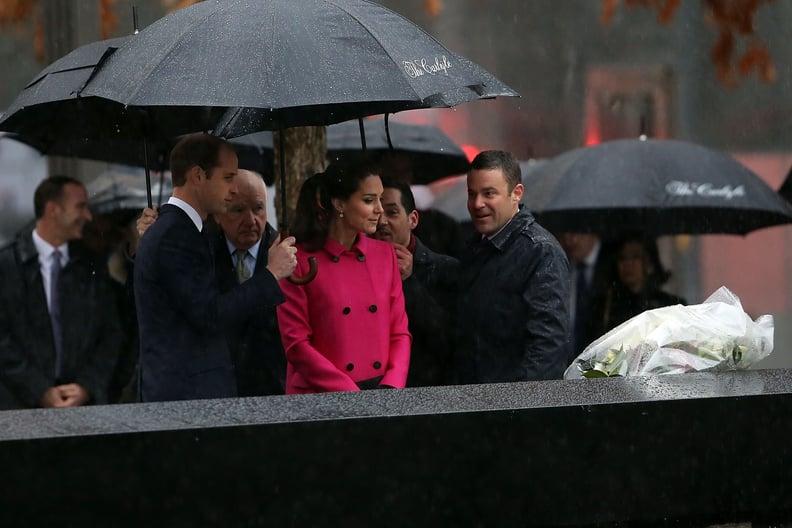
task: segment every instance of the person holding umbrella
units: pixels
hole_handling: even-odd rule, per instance
[[[222,139],[202,133],[187,136],[178,142],[171,154],[171,169],[174,188],[173,195],[141,239],[135,258],[134,289],[140,336],[140,391],[142,401],[154,401],[230,397],[238,395],[236,379],[225,331],[261,311],[262,307],[277,305],[284,300],[277,281],[290,275],[296,265],[294,239],[290,237],[276,244],[266,268],[267,272],[253,274],[251,278],[224,293],[220,292],[213,269],[213,257],[209,242],[201,232],[208,215],[225,213],[237,191],[237,158],[232,147]]]
[[[519,207],[523,191],[520,166],[513,153],[491,150],[479,153],[473,160],[467,178],[468,197],[467,206],[474,227],[477,231],[461,261],[457,318],[457,344],[456,353],[458,381],[465,383],[484,383],[560,379],[567,365],[569,330],[569,266],[567,258],[558,242],[549,232],[539,225],[528,211]]]
[[[253,171],[238,169],[238,193],[231,198],[227,212],[213,215],[217,227],[207,228],[205,234],[213,248],[214,270],[221,294],[231,290],[238,284],[247,281],[254,273],[269,273],[266,268],[269,260],[269,252],[278,252],[279,248],[273,243],[277,238],[277,231],[267,222],[266,187],[262,176]],[[278,329],[275,309],[271,306],[262,306],[260,314],[239,321],[225,332],[236,372],[238,395],[244,397],[284,394],[286,363]],[[136,222],[138,239],[157,220],[157,210],[145,208]]]
[[[286,301],[277,308],[279,324],[287,361],[286,393],[291,394],[405,387],[409,367],[411,338],[409,333],[398,261],[392,244],[367,237],[375,233],[383,209],[381,203],[384,188],[377,171],[364,156],[332,163],[324,172],[315,175],[304,183],[299,195],[293,232],[298,242],[298,275],[304,275],[309,268],[308,259],[314,257],[319,265],[315,280],[302,286],[284,282],[282,287]]]

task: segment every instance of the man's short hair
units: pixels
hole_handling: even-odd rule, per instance
[[[233,147],[223,139],[206,133],[195,133],[184,136],[173,148],[170,155],[170,167],[173,185],[178,188],[186,183],[186,173],[193,167],[197,165],[207,173],[207,178],[211,177],[211,170],[219,165],[219,156],[221,149],[226,148],[233,152]]]
[[[417,209],[416,207],[414,195],[409,184],[402,182],[395,181],[391,179],[383,179],[382,181],[384,190],[389,188],[399,190],[401,198],[400,201],[406,212],[408,214]]]
[[[471,163],[471,170],[501,170],[506,180],[508,191],[511,192],[518,184],[522,183],[522,177],[519,162],[514,154],[506,151],[496,150],[487,150],[479,153]]]
[[[74,184],[83,187],[83,183],[74,178],[63,175],[55,175],[45,179],[39,184],[34,193],[34,210],[36,219],[42,218],[45,210],[46,204],[51,201],[59,202],[63,198],[65,185],[70,184]]]

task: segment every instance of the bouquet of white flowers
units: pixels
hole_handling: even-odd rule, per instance
[[[566,370],[564,379],[682,373],[696,371],[745,369],[772,353],[774,325],[772,315],[759,316],[754,322],[744,311],[738,297],[725,287],[721,287],[701,304],[688,306],[677,305],[645,311],[613,329],[589,345]]]

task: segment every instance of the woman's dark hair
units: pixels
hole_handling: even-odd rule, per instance
[[[297,200],[294,224],[291,230],[297,241],[304,243],[309,251],[315,251],[323,247],[327,237],[331,219],[337,214],[332,203],[333,199],[345,201],[359,189],[361,181],[372,175],[379,175],[379,169],[368,155],[362,153],[358,155],[346,157],[342,160],[331,163],[323,173],[316,174],[303,183]]]
[[[659,288],[668,281],[671,276],[671,272],[663,267],[659,254],[656,238],[647,235],[639,231],[633,231],[624,233],[616,239],[614,246],[616,253],[616,257],[614,264],[618,264],[618,252],[628,243],[639,243],[652,269],[651,272],[647,272],[645,288],[648,291]],[[615,265],[615,277],[618,281],[618,269]]]

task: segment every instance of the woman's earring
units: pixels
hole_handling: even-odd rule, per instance
[[[343,211],[339,211],[339,218],[344,218],[344,214]]]

